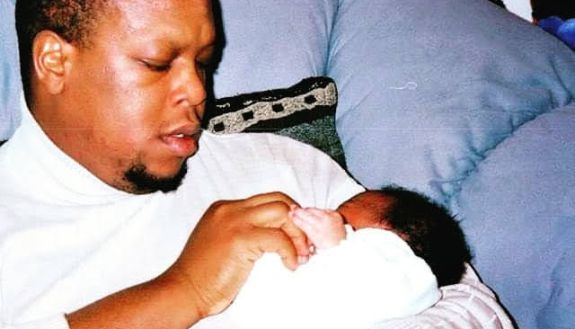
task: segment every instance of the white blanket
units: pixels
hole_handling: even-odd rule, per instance
[[[247,282],[232,305],[221,314],[204,320],[197,327],[203,329],[227,328],[242,329],[341,328],[366,329],[378,321],[417,314],[436,303],[441,295],[434,276],[425,261],[415,255],[407,244],[395,234],[389,231],[368,228],[349,233],[347,239],[335,247],[319,251],[309,262],[293,272],[286,269],[277,255],[268,254],[258,261]]]

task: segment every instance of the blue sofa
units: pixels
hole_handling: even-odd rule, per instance
[[[220,5],[226,39],[221,62],[214,78],[215,97],[233,96],[240,93],[287,87],[306,77],[325,75],[335,79],[340,93],[336,115],[337,130],[342,143],[349,172],[366,187],[376,188],[386,184],[397,184],[423,192],[451,208],[461,221],[474,253],[473,264],[486,284],[493,288],[520,328],[573,328],[575,324],[575,95],[575,53],[549,34],[485,0],[276,0],[222,0]],[[15,110],[20,89],[12,13],[14,0],[0,0],[0,139],[9,137],[20,118]]]

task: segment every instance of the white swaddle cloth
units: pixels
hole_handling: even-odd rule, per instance
[[[205,319],[193,328],[275,329],[288,328],[352,328],[356,329],[367,328],[379,321],[416,314],[435,304],[439,299],[441,294],[437,286],[436,280],[429,267],[423,260],[415,255],[407,244],[394,233],[378,229],[362,229],[351,233],[338,246],[320,251],[309,262],[293,272],[286,269],[277,254],[265,254],[256,264],[248,280],[231,306],[221,314]]]

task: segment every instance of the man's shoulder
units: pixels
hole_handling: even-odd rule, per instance
[[[334,208],[342,202],[363,189],[333,160],[326,154],[312,146],[288,138],[267,133],[246,133],[223,135],[206,134],[201,137],[198,153],[188,160],[188,172],[183,191],[187,191],[187,187],[194,191],[201,185],[204,192],[213,190],[219,198],[232,198],[245,197],[260,193],[279,191],[286,193],[302,204],[328,208]]]
[[[260,159],[272,158],[277,160],[282,159],[291,161],[295,161],[304,156],[314,158],[324,159],[328,161],[329,156],[312,146],[295,140],[291,138],[270,133],[243,133],[224,135],[217,135],[209,133],[205,133],[201,138],[199,156],[201,157],[211,155],[215,152],[219,154],[223,154],[227,157],[238,159],[256,157]]]
[[[201,138],[203,143],[212,144],[229,145],[240,144],[244,144],[247,142],[253,142],[259,144],[254,146],[270,144],[275,145],[275,144],[286,145],[293,147],[314,148],[309,145],[296,140],[292,138],[271,133],[260,133],[252,132],[248,133],[220,134],[215,134],[208,132],[204,132]]]

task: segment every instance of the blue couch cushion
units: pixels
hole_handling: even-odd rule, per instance
[[[488,1],[478,0],[440,0],[432,1],[410,0],[398,1],[342,0],[333,34],[327,74],[336,80],[340,94],[337,118],[338,129],[345,151],[350,172],[370,188],[393,182],[426,193],[444,203],[460,189],[459,184],[496,145],[513,133],[515,129],[538,115],[570,102],[575,91],[575,53],[547,33]]]
[[[221,0],[221,13],[225,24],[224,31],[226,39],[221,63],[214,77],[215,96],[219,98],[263,90],[282,88],[292,85],[306,77],[324,75],[327,57],[329,39],[337,6],[337,0],[262,1],[241,0]]]
[[[503,303],[516,313],[522,315],[518,319],[521,328],[572,328],[575,323],[575,251],[573,240],[575,236],[575,170],[575,103],[564,108],[547,113],[524,125],[495,149],[486,160],[482,162],[463,184],[461,192],[453,202],[453,209],[464,219],[462,225],[469,241],[474,247],[476,267],[483,277],[499,294]]]
[[[20,97],[21,85],[17,47],[17,42],[14,21],[14,1],[0,0],[0,97],[0,140],[5,140],[12,134],[15,128],[20,123],[20,113],[17,111]]]

